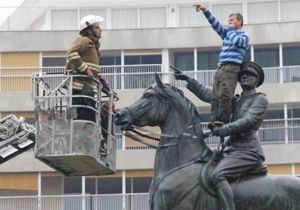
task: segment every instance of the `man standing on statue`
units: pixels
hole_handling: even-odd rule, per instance
[[[226,142],[223,158],[219,161],[211,176],[211,181],[218,196],[224,210],[235,210],[233,192],[228,181],[234,181],[240,179],[250,172],[260,167],[265,159],[263,150],[257,132],[266,112],[268,103],[266,96],[262,93],[256,92],[256,88],[262,84],[264,80],[264,73],[262,68],[254,62],[244,62],[238,75],[238,80],[243,91],[240,96],[236,96],[233,101],[231,122],[227,124],[212,129],[212,133],[217,136],[229,136]],[[187,88],[203,101],[210,103],[212,102],[213,92],[201,84],[196,80],[185,75],[179,71],[175,73],[175,79],[188,81]]]
[[[197,12],[202,11],[214,30],[216,31],[223,41],[221,51],[219,57],[218,69],[216,73],[214,78],[213,89],[213,95],[211,103],[211,108],[212,116],[211,121],[209,124],[209,129],[219,125],[226,124],[230,121],[232,101],[237,83],[238,74],[241,68],[241,63],[243,62],[246,50],[248,48],[249,38],[246,32],[242,31],[241,29],[243,25],[243,16],[239,13],[234,13],[229,16],[228,25],[230,26],[226,27],[222,26],[220,22],[213,16],[209,10],[207,10],[203,4],[197,4],[193,6],[195,6]]]

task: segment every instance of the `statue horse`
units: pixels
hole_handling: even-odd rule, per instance
[[[158,76],[156,76],[156,81],[150,88],[146,89],[141,98],[130,106],[123,109],[116,114],[116,124],[121,126],[124,129],[132,128],[132,126],[159,126],[161,130],[161,134],[155,157],[154,172],[154,176],[150,188],[150,210],[217,210],[222,209],[221,205],[218,200],[209,184],[209,168],[214,167],[212,163],[213,153],[205,143],[200,123],[201,121],[197,108],[185,97],[180,89],[167,84],[163,84]],[[300,210],[300,179],[291,176],[283,175],[249,175],[240,180],[236,180],[231,183],[234,193],[236,209],[241,210]]]

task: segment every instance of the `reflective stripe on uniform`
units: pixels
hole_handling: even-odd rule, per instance
[[[95,93],[98,93],[98,86],[94,85],[92,85],[92,87]]]
[[[84,62],[77,68],[82,72],[83,72],[87,70],[88,66],[88,64]]]
[[[81,83],[76,81],[73,81],[73,89],[80,90],[82,90],[84,86],[85,85]]]
[[[76,90],[82,90],[83,88],[78,87],[74,86],[73,85],[73,89]]]
[[[69,61],[81,58],[79,54],[77,53],[79,52],[75,52],[68,54],[67,58]]]
[[[82,90],[84,88],[84,84],[78,81],[73,81],[73,89],[78,90]],[[88,84],[93,90],[93,92],[97,94],[98,92],[98,85],[94,84],[90,84],[92,83]]]
[[[98,74],[100,71],[100,66],[92,63],[85,63],[87,64],[90,69],[91,67],[91,70],[96,71]]]

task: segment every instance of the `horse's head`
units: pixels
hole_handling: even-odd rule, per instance
[[[155,76],[155,81],[152,86],[144,91],[143,96],[130,106],[123,109],[119,111],[116,115],[116,124],[121,126],[122,129],[129,129],[133,125],[141,127],[146,126],[158,126],[162,127],[166,123],[175,125],[175,123],[181,123],[185,126],[188,126],[194,114],[198,113],[196,109],[190,101],[185,98],[182,91],[170,85],[163,84],[158,75]]]
[[[169,100],[168,102],[168,97],[164,90],[166,86],[163,84],[158,76],[156,76],[156,82],[149,88],[145,90],[141,98],[140,98],[134,103],[128,107],[125,108],[116,113],[116,124],[121,126],[123,129],[127,129],[134,125],[142,127],[147,125],[152,126],[157,126],[161,124],[165,119],[168,114],[170,107]]]

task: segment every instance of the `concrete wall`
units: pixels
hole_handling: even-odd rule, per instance
[[[142,170],[153,169],[154,165],[155,150],[117,150],[117,162],[116,166],[117,170]],[[54,170],[38,160],[34,158],[33,152],[26,152],[0,165],[0,173],[12,173],[39,172],[53,172]],[[300,144],[287,144],[285,145],[282,144],[278,145],[263,145],[264,149],[266,158],[266,164],[270,165],[291,164],[295,164],[300,163]]]
[[[102,40],[101,41],[101,50],[108,50],[131,49],[133,50],[140,49],[155,49],[178,48],[187,48],[220,46],[221,41],[217,34],[209,27],[199,27],[197,28],[177,28],[155,29],[116,30],[104,31]],[[63,51],[67,50],[70,44],[76,37],[78,33],[77,31],[38,31],[36,32],[0,32],[0,40],[15,40],[13,41],[2,42],[0,48],[0,52],[45,51]],[[300,42],[300,31],[296,29],[300,28],[300,22],[286,22],[282,23],[258,24],[245,26],[245,29],[249,34],[251,38],[251,44],[255,45],[260,44],[285,43]]]
[[[33,105],[34,106],[31,95],[31,92],[0,92],[0,96],[1,100],[0,107],[1,112],[11,112],[16,111],[20,112],[33,111],[34,109]]]

